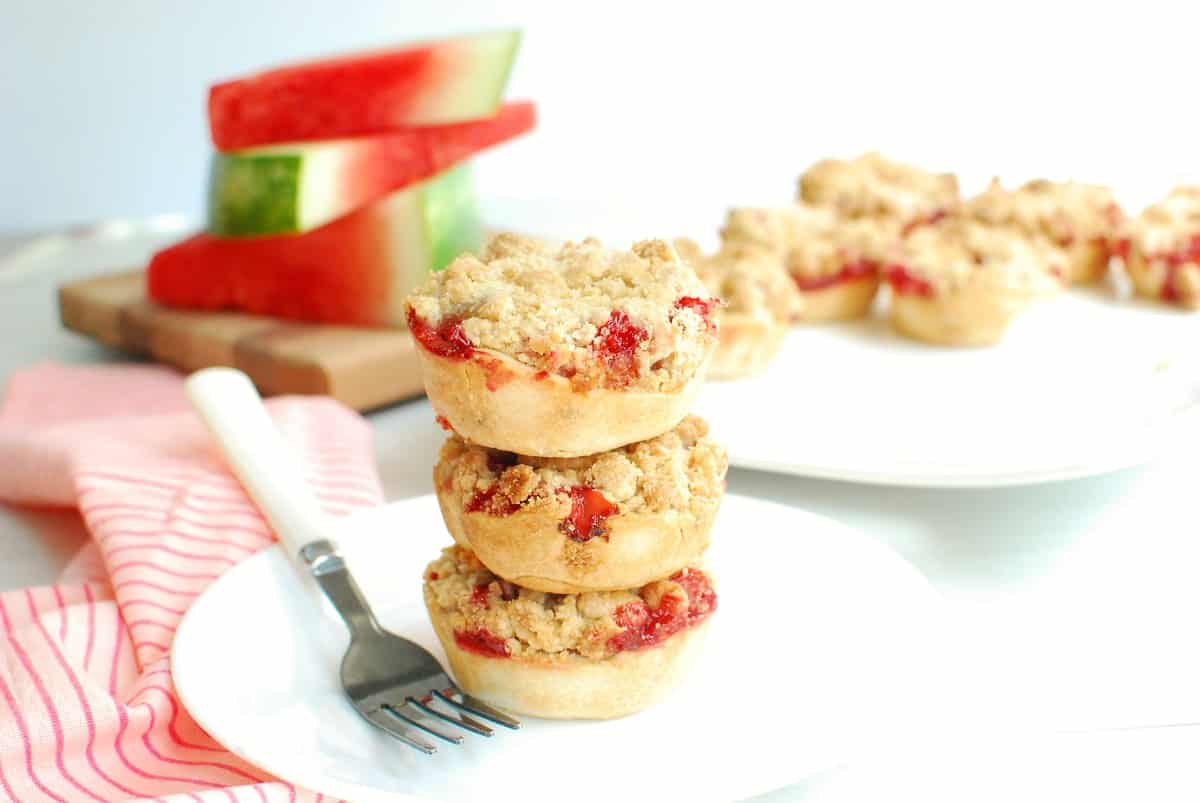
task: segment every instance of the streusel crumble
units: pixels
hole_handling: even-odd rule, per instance
[[[1162,201],[1146,208],[1132,223],[1132,244],[1128,264],[1129,273],[1139,294],[1189,308],[1200,308],[1200,186],[1177,187]]]
[[[1113,255],[1122,250],[1125,234],[1125,216],[1108,188],[1077,182],[1060,182],[1038,179],[1026,183],[1015,190],[1007,190],[995,179],[985,191],[968,202],[967,213],[987,224],[1012,227],[1026,237],[1045,240],[1064,250],[1072,282],[1096,281],[1103,276]]]
[[[717,596],[706,573],[692,567],[636,589],[575,594],[550,594],[519,587],[494,576],[467,548],[450,547],[425,570],[424,596],[429,610],[447,616],[458,648],[487,657],[547,661],[602,660],[623,652],[653,647],[675,634],[703,622],[717,608]]]
[[[753,245],[767,249],[780,256],[800,290],[818,290],[837,282],[875,275],[878,265],[889,260],[899,238],[899,226],[887,220],[845,219],[828,208],[798,204],[772,209],[752,208],[731,209],[721,231],[722,243],[726,245]]]
[[[731,316],[747,316],[785,323],[795,319],[803,308],[803,300],[794,282],[779,260],[771,251],[751,245],[730,244],[707,256],[694,241],[682,238],[675,241],[676,250],[693,265],[697,273],[710,292],[722,300],[721,321]]]
[[[1040,297],[1061,289],[1060,270],[1048,256],[1039,252],[1036,243],[1007,229],[987,226],[966,218],[950,218],[914,231],[905,241],[904,260],[888,267],[886,276],[893,290],[890,312],[895,329],[910,337],[935,344],[957,346],[982,346],[1000,341],[1015,316]]]
[[[527,509],[545,509],[562,521],[561,529],[567,536],[583,542],[604,532],[603,518],[620,513],[648,513],[673,510],[710,518],[721,501],[727,464],[725,449],[707,438],[708,424],[697,416],[688,416],[670,431],[656,437],[596,455],[571,458],[544,458],[515,455],[468,443],[455,436],[446,441],[434,471],[435,484],[459,502],[465,511],[504,515]],[[587,509],[606,511],[603,517],[588,516],[585,521],[579,517]],[[576,489],[598,495],[582,504]]]
[[[1038,245],[1003,228],[985,225],[965,218],[952,218],[918,229],[905,239],[901,260],[887,269],[887,277],[895,293],[931,296],[955,292],[969,286],[988,287],[1036,296],[1052,292],[1057,288],[1052,252],[1041,249]]]
[[[799,178],[799,198],[807,203],[832,208],[844,217],[881,217],[893,219],[908,229],[932,222],[955,210],[959,204],[958,179],[952,174],[934,174],[913,166],[889,160],[877,153],[871,152],[851,160],[827,159],[815,163]]]
[[[653,240],[636,243],[631,251],[605,250],[596,239],[554,247],[534,239],[507,234],[494,238],[480,256],[462,255],[408,298],[410,326],[419,343],[430,353],[465,360],[476,350],[487,349],[503,354],[530,368],[567,378],[575,389],[605,388],[671,392],[685,386],[705,363],[717,339],[710,296],[693,271],[666,242]]]

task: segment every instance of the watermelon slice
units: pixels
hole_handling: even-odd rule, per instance
[[[535,105],[529,101],[505,104],[496,116],[487,120],[405,130],[374,136],[329,141],[270,146],[213,155],[209,192],[208,232],[223,236],[262,235],[308,231],[376,200],[393,191],[440,172],[485,148],[518,135],[534,127]]]
[[[479,248],[483,229],[471,189],[469,169],[465,164],[390,195],[377,202],[304,234],[246,238],[220,238],[203,232],[154,254],[147,275],[149,298],[166,306],[208,310],[236,310],[297,320],[358,325],[403,325],[404,319],[403,299],[433,270],[440,269],[461,252]]]
[[[212,140],[219,150],[241,149],[267,144],[327,139],[381,133],[401,127],[450,123],[494,116],[521,39],[518,31],[502,31],[462,37],[400,49],[364,53],[285,67],[214,85],[210,90],[208,108]]]

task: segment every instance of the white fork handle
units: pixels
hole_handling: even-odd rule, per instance
[[[331,518],[322,511],[299,470],[300,461],[297,451],[282,438],[251,381],[243,372],[229,368],[208,368],[195,373],[186,381],[186,392],[191,402],[206,424],[233,471],[271,525],[289,558],[296,567],[307,573],[307,564],[299,555],[304,546],[318,540],[332,538]]]

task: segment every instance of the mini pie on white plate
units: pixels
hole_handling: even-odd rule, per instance
[[[916,230],[905,240],[902,260],[889,266],[885,275],[892,289],[891,316],[894,327],[905,336],[934,344],[954,346],[980,346],[998,343],[1014,317],[1040,298],[1053,294],[1062,287],[1055,270],[1062,270],[1032,242],[1006,229],[988,226],[965,218],[948,218]]]
[[[455,545],[425,569],[424,599],[435,631],[446,652],[453,675],[462,690],[496,706],[518,714],[555,719],[610,719],[634,713],[655,703],[682,679],[701,651],[710,616],[718,606],[710,577],[699,568],[685,568],[667,578],[632,589],[564,595],[524,589],[495,576],[467,549]]]
[[[777,353],[791,321],[800,317],[804,304],[801,293],[778,258],[769,251],[753,246],[727,245],[713,255],[705,255],[694,241],[679,238],[675,243],[676,250],[692,264],[710,292],[722,300],[719,316],[718,344],[710,362],[707,375],[711,379],[730,379],[762,373]]]
[[[967,213],[980,221],[993,225],[1010,226],[1029,238],[1044,238],[1062,250],[1065,256],[1066,274],[1063,278],[1069,284],[1095,283],[1104,278],[1114,255],[1120,252],[1126,236],[1126,217],[1108,188],[1077,182],[1055,182],[1037,178],[1013,190],[1006,189],[995,179],[984,192],[966,202]]]
[[[1164,200],[1146,208],[1132,223],[1132,233],[1126,268],[1136,292],[1141,296],[1192,310],[1200,309],[1200,186],[1176,187]]]
[[[408,324],[419,346],[426,391],[434,409],[465,439],[493,448],[536,456],[577,456],[597,453],[663,433],[681,420],[692,405],[717,340],[716,301],[691,269],[665,241],[635,243],[632,251],[607,251],[595,239],[556,247],[516,235],[498,235],[480,256],[462,255],[407,298]]]
[[[446,527],[459,545],[470,548],[490,571],[522,587],[554,593],[575,593],[638,587],[697,563],[709,543],[710,532],[723,494],[727,461],[725,450],[707,437],[707,423],[692,415],[664,435],[596,455],[573,458],[536,458],[491,450],[452,436],[444,445],[432,475]]]
[[[899,239],[899,226],[887,219],[852,219],[841,217],[830,209],[802,204],[771,209],[757,208],[736,208],[729,211],[721,235],[723,249],[748,246],[764,249],[774,254],[786,267],[803,299],[796,321],[811,322],[852,319],[864,316],[870,309],[879,286],[879,267],[888,261]]]
[[[917,167],[890,160],[874,151],[853,159],[827,159],[816,162],[800,176],[797,199],[809,204],[827,207],[847,218],[883,218],[892,220],[899,226],[902,235],[957,211],[960,205],[958,182],[954,174],[934,174]]]

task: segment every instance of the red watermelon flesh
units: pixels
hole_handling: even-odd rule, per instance
[[[521,37],[515,30],[462,37],[400,49],[359,54],[284,67],[214,85],[210,90],[208,108],[212,139],[218,150],[233,150],[269,144],[375,134],[402,127],[448,123],[490,117],[497,110]]]
[[[203,232],[156,253],[147,270],[148,297],[165,306],[204,310],[234,310],[304,321],[358,325],[400,325],[404,323],[403,299],[434,270],[440,269],[459,253],[480,247],[482,227],[471,191],[468,167],[463,164],[429,180],[398,191],[377,202],[303,234],[223,239]]]

